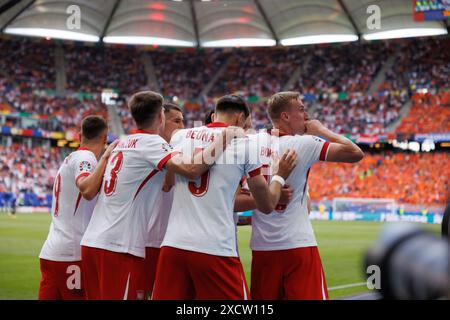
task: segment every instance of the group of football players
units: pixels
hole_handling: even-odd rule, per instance
[[[105,148],[108,130],[107,122],[99,116],[88,116],[82,121],[80,148],[65,158],[55,178],[51,211],[52,221],[47,239],[40,254],[41,280],[38,299],[139,299],[167,300],[216,299],[328,299],[325,276],[308,212],[308,176],[311,166],[318,161],[341,162],[358,162],[364,155],[360,148],[348,139],[327,129],[319,121],[309,119],[299,92],[278,92],[268,99],[268,112],[273,128],[252,132],[251,111],[244,98],[236,95],[227,95],[217,100],[215,108],[203,126],[184,129],[182,109],[173,103],[166,103],[160,94],[150,91],[134,93],[127,104],[136,125],[135,133],[121,138]],[[249,291],[238,251],[237,230],[238,212],[253,210],[251,244],[252,251],[251,284]]]

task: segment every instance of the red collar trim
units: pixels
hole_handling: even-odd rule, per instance
[[[279,137],[286,136],[291,136],[288,134],[278,130],[278,134],[275,134],[272,129],[268,130],[267,129],[267,133],[270,135],[278,135]]]
[[[135,131],[135,134],[152,134],[144,130],[138,129]]]
[[[83,151],[81,150],[89,151],[91,151],[86,148],[82,147],[81,147],[76,150],[78,151]]]
[[[230,125],[220,122],[214,122],[207,125],[208,129],[209,128],[224,127],[228,127]]]

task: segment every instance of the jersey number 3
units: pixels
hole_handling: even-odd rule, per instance
[[[110,163],[112,167],[109,174],[110,177],[109,180],[105,180],[104,187],[104,192],[106,196],[111,196],[114,192],[116,188],[117,182],[117,176],[119,172],[121,169],[123,161],[123,152],[119,152],[111,159]]]

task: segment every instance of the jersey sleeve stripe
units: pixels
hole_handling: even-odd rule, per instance
[[[86,177],[90,175],[90,173],[86,172],[82,172],[84,173],[79,174],[76,179],[75,182],[77,184],[79,179],[82,177]]]
[[[143,188],[145,185],[155,174],[159,172],[158,170],[152,170],[148,176],[143,180],[141,184],[138,188],[134,196],[133,200],[136,199],[136,198],[139,193]]]
[[[260,175],[261,175],[262,169],[262,167],[260,167],[254,170],[249,172],[248,174],[250,178]]]
[[[307,185],[310,172],[310,169],[308,169],[306,176],[305,182],[304,186],[303,191],[301,202],[303,204],[304,197],[306,192]]]
[[[179,151],[175,151],[167,155],[162,159],[160,161],[157,166],[158,170],[162,170],[165,165],[170,159],[176,155],[182,153]]]
[[[321,161],[326,161],[327,152],[330,144],[327,140],[327,142],[325,142],[322,148],[319,159]]]
[[[75,208],[74,212],[74,216],[75,215],[79,206],[82,195],[80,191],[78,194],[78,195]]]

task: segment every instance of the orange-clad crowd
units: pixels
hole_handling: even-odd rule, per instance
[[[439,152],[427,154],[423,153],[418,154],[408,153],[391,153],[367,154],[363,160],[356,164],[320,163],[312,167],[309,178],[309,191],[312,200],[330,200],[336,197],[390,198],[395,199],[401,203],[422,204],[444,204],[449,195],[450,167],[450,153]]]
[[[401,124],[397,129],[397,133],[417,134],[424,133],[445,133],[450,132],[450,91],[449,91],[434,95],[415,94],[411,99],[412,103],[411,112],[404,118]]]

